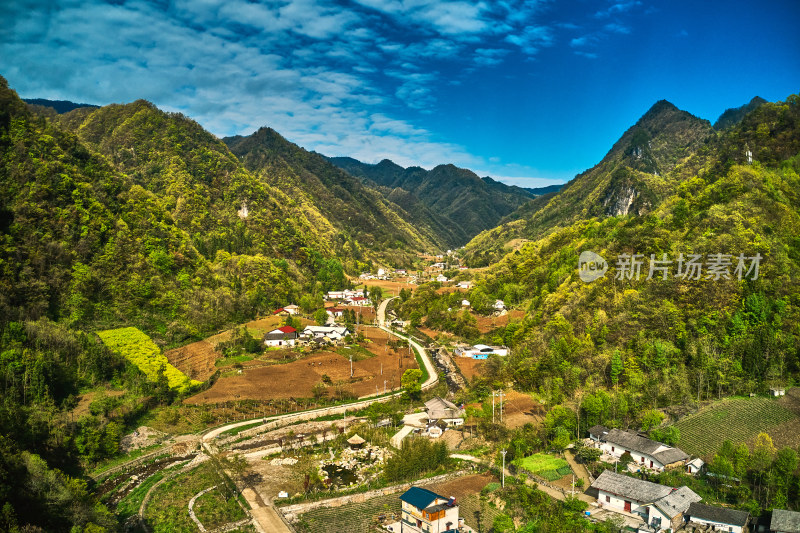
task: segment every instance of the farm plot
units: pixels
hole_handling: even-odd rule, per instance
[[[369,342],[364,347],[375,356],[366,358],[362,349],[350,350],[338,347],[335,351],[320,351],[289,363],[266,365],[253,361],[244,364],[241,374],[222,377],[209,389],[185,401],[190,404],[204,404],[246,399],[259,400],[302,398],[312,398],[314,385],[328,383],[326,394],[333,395],[343,392],[357,397],[380,392],[400,386],[400,379],[405,369],[418,368],[417,360],[405,349],[393,350],[388,345],[390,335],[376,328],[363,328]],[[354,352],[352,379],[350,373],[349,350]]]
[[[469,357],[452,357],[453,361],[457,366],[468,382],[471,382],[474,377],[482,374],[482,368],[485,364],[485,360],[476,360]]]
[[[797,446],[799,437],[796,431],[786,434],[784,426],[794,424],[793,428],[797,429],[798,413],[789,408],[792,404],[781,402],[769,398],[757,397],[755,398],[730,398],[719,401],[679,421],[675,425],[680,431],[679,447],[688,453],[708,459],[717,452],[723,441],[729,440],[735,443],[751,443],[758,433],[765,432],[771,436],[776,446]]]
[[[513,461],[518,468],[526,470],[549,481],[555,481],[563,477],[572,473],[572,472],[566,460],[545,454],[534,454],[534,455]]]
[[[184,390],[195,384],[201,383],[190,379],[170,363],[160,350],[146,334],[134,327],[129,327],[96,332],[98,336],[107,347],[119,353],[138,367],[141,371],[145,373],[150,381],[156,381],[162,365],[170,387]]]
[[[538,424],[542,420],[545,413],[542,405],[537,402],[528,394],[522,393],[515,391],[510,391],[505,396],[503,404],[504,417],[503,420],[505,425],[512,429],[520,427],[527,423]]]

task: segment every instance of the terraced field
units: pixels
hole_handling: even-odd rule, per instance
[[[730,440],[734,443],[751,443],[758,433],[765,432],[771,436],[777,447],[788,446],[796,447],[800,442],[800,433],[796,430],[800,420],[800,389],[794,388],[787,397],[780,400],[763,397],[746,398],[742,397],[725,399],[715,403],[679,421],[675,425],[680,431],[679,447],[688,453],[708,459],[717,451],[724,440]]]

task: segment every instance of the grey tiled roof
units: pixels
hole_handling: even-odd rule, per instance
[[[647,454],[651,454],[663,444],[622,430],[616,429],[611,429],[605,437],[606,442],[612,443],[628,450]]]
[[[614,494],[621,497],[645,503],[654,502],[666,496],[671,492],[671,488],[661,485],[638,479],[621,474],[617,474],[607,470],[602,473],[590,487]]]
[[[696,502],[692,502],[689,507],[687,513],[692,520],[699,519],[736,526],[744,526],[747,522],[749,516],[748,512],[706,505]]]
[[[671,519],[685,512],[693,502],[698,502],[703,499],[686,486],[682,486],[660,499],[654,502],[655,506]]]
[[[595,425],[588,430],[591,435],[603,436],[604,434],[609,432],[608,428],[602,425]]]
[[[655,453],[652,456],[656,459],[663,464],[666,465],[681,461],[684,461],[689,458],[688,454],[677,448],[672,448]]]
[[[772,513],[770,528],[773,531],[781,533],[800,533],[800,512],[776,509]]]

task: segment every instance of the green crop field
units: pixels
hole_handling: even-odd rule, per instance
[[[200,381],[191,380],[179,370],[170,364],[160,350],[146,334],[134,327],[128,327],[102,331],[97,333],[103,343],[111,349],[118,352],[127,359],[133,363],[146,374],[149,380],[156,381],[160,367],[165,365],[165,373],[170,387],[184,390]]]
[[[549,481],[555,481],[566,475],[570,474],[571,470],[566,460],[545,454],[534,454],[534,455],[520,459],[515,460],[514,463],[518,468],[526,470],[544,478]]]
[[[796,415],[782,406],[774,399],[759,397],[754,398],[731,398],[719,401],[695,414],[681,420],[674,425],[681,431],[678,446],[689,454],[707,457],[717,452],[723,441],[730,440],[735,444],[748,442],[760,432],[768,432],[779,430],[779,426],[794,419]]]

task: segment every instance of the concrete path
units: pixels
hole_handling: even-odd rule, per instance
[[[571,450],[566,450],[564,456],[569,465],[576,476],[584,481],[584,485],[583,490],[588,489],[591,484],[591,480],[587,469],[585,465],[577,463],[574,455]]]

